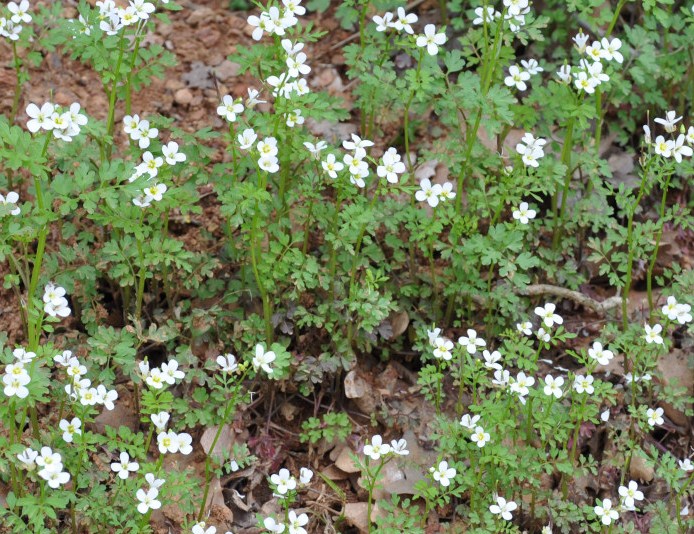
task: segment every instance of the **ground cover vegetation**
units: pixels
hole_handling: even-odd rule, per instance
[[[207,8],[189,2],[133,0],[50,2],[20,0],[0,5],[0,51],[12,82],[0,122],[0,259],[2,263],[0,450],[0,532],[190,532],[194,534],[347,532],[603,532],[687,533],[694,529],[692,442],[692,223],[691,206],[694,13],[690,4],[673,0],[417,1],[409,5],[391,0],[216,2],[217,13],[239,11],[244,35],[226,61],[236,69],[222,84],[213,70],[203,79],[214,100],[195,127],[178,114],[158,114],[140,94],[177,67],[176,50],[152,35]],[[90,74],[89,92],[103,94],[99,108],[68,98],[54,84],[35,85],[51,62]],[[344,85],[322,90],[312,75],[338,54]],[[180,88],[175,102],[188,105]]]

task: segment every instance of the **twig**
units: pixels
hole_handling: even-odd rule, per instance
[[[576,303],[590,309],[598,315],[603,316],[611,309],[618,307],[621,302],[621,296],[616,296],[610,297],[601,302],[593,299],[579,292],[561,287],[545,284],[537,284],[528,286],[518,293],[525,296],[551,295],[574,301]]]

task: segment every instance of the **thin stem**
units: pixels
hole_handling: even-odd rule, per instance
[[[672,174],[670,174],[666,177],[666,182],[663,188],[661,202],[659,217],[659,226],[654,249],[652,253],[651,260],[648,267],[646,280],[647,282],[647,292],[649,308],[649,313],[652,313],[654,308],[652,292],[652,286],[653,272],[657,258],[664,227],[664,222],[667,194]]]
[[[566,172],[562,192],[561,207],[558,209],[558,204],[559,190],[556,191],[552,199],[552,207],[554,218],[553,250],[556,250],[561,240],[563,229],[564,220],[572,175],[571,158],[575,118],[571,117],[568,122],[561,154],[561,160],[566,168]]]
[[[19,105],[22,86],[21,81],[21,61],[18,54],[16,42],[12,40],[12,47],[14,66],[16,73],[16,81],[13,101],[9,124],[12,124],[15,122],[18,111]]]
[[[125,40],[125,32],[122,32],[119,43],[119,53],[116,64],[109,99],[109,107],[107,119],[107,136],[112,138],[114,132],[115,109],[117,89],[122,62],[125,50],[124,42]],[[113,145],[113,138],[111,140],[106,150],[106,157],[110,159]]]

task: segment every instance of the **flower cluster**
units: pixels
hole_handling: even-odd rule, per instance
[[[426,201],[432,208],[437,206],[441,200],[455,199],[456,193],[452,191],[453,184],[447,181],[443,184],[432,184],[428,178],[423,178],[420,182],[420,190],[416,191],[415,196],[416,200],[422,202]]]
[[[525,18],[530,12],[529,0],[503,0],[504,12],[504,22],[513,33],[518,33],[526,22]],[[475,17],[473,20],[473,25],[488,25],[501,17],[501,13],[490,6],[478,7],[474,10]]]
[[[617,38],[612,39],[604,38],[600,41],[595,41],[588,45],[589,36],[581,31],[572,38],[577,50],[582,57],[577,67],[566,64],[561,66],[557,74],[561,82],[568,84],[572,82],[579,93],[593,94],[598,86],[610,80],[609,75],[605,73],[602,61],[614,61],[620,64],[623,62],[623,57],[619,50],[622,45],[621,40]]]
[[[667,302],[661,309],[662,313],[671,321],[677,321],[681,326],[692,321],[691,305],[684,303],[678,303],[674,296],[670,296],[667,298]]]
[[[314,475],[313,471],[307,468],[301,467],[298,481],[286,468],[280,469],[278,473],[270,475],[270,482],[274,492],[274,496],[284,500],[287,507],[293,502],[297,488],[305,487],[309,485]],[[293,510],[288,510],[286,517],[286,522],[279,521],[272,517],[265,518],[263,522],[264,527],[269,531],[275,533],[281,533],[287,531],[291,534],[307,534],[305,527],[309,521],[308,515],[304,513],[298,514]]]
[[[103,405],[107,410],[113,410],[115,406],[114,401],[118,399],[118,394],[116,390],[109,390],[103,384],[93,387],[90,380],[84,377],[87,372],[87,368],[68,349],[52,358],[58,366],[64,368],[70,382],[65,385],[65,390],[69,397],[74,400],[85,406]]]
[[[33,17],[29,14],[30,4],[28,0],[22,0],[18,3],[12,1],[7,4],[7,9],[9,12],[9,18],[4,17],[0,17],[0,35],[12,41],[18,40],[23,28],[21,23],[30,23]]]
[[[22,348],[17,348],[12,352],[16,362],[6,365],[3,376],[4,394],[8,397],[16,396],[21,399],[26,398],[30,392],[26,386],[30,383],[31,378],[25,367],[25,365],[31,362],[37,355],[32,352],[28,352]]]
[[[177,379],[181,380],[185,377],[185,373],[179,369],[179,365],[176,359],[171,359],[166,363],[162,363],[160,367],[151,368],[147,360],[138,363],[141,377],[147,385],[154,389],[161,389],[175,384]]]
[[[123,8],[116,5],[115,0],[102,0],[96,2],[99,12],[99,28],[108,35],[116,35],[122,28],[136,24],[149,19],[149,17],[155,10],[155,5],[145,0],[130,0],[128,6]]]
[[[79,103],[72,103],[67,110],[58,105],[47,102],[40,107],[37,104],[31,103],[27,106],[26,111],[28,117],[27,128],[31,133],[36,133],[41,130],[46,131],[52,131],[54,137],[70,143],[73,138],[81,132],[81,127],[87,124],[88,120],[86,116],[81,113],[81,107]]]
[[[546,144],[546,140],[541,138],[535,138],[532,133],[526,132],[521,140],[521,142],[516,145],[516,152],[522,156],[522,160],[525,166],[538,167],[539,164],[538,160],[544,157],[544,147]]]
[[[133,204],[142,208],[150,206],[153,201],[160,202],[168,188],[163,182],[156,180],[161,168],[165,165],[172,167],[187,160],[186,154],[179,152],[179,144],[174,141],[170,141],[161,147],[162,156],[154,156],[151,151],[145,151],[142,155],[142,161],[135,168],[134,172],[128,180],[132,182],[145,175],[149,184],[133,200]],[[140,148],[145,149],[150,146],[151,140],[156,139],[159,133],[158,129],[151,127],[148,120],[142,119],[136,114],[124,117],[123,122],[124,131],[133,141],[137,141]]]
[[[470,438],[479,448],[483,448],[491,439],[490,434],[486,432],[482,426],[478,424],[481,418],[479,415],[471,416],[469,413],[462,416],[460,422],[461,426],[472,432]]]
[[[287,497],[290,492],[296,490],[297,486],[307,486],[312,479],[314,474],[312,470],[308,468],[302,467],[300,471],[298,483],[296,478],[292,475],[288,469],[284,468],[280,469],[278,473],[270,476],[270,481],[274,489],[274,494],[276,497],[283,498]]]
[[[264,33],[280,36],[285,35],[285,30],[296,25],[298,22],[297,15],[301,16],[305,14],[306,10],[301,4],[301,0],[281,0],[284,7],[282,11],[276,6],[272,6],[268,10],[261,13],[260,16],[250,16],[247,23],[255,28],[252,33],[253,40],[260,41]]]
[[[521,60],[521,67],[516,64],[510,66],[508,76],[505,77],[504,84],[509,87],[514,87],[519,91],[524,91],[528,88],[526,83],[532,75],[536,75],[544,71],[544,70],[535,59],[531,59],[525,60]]]
[[[694,139],[694,126],[690,126],[686,132],[684,126],[682,126],[679,134],[675,139],[674,135],[677,130],[676,123],[682,120],[682,116],[677,117],[676,111],[672,110],[667,112],[664,118],[655,118],[654,122],[662,125],[667,133],[673,137],[666,140],[664,135],[658,135],[653,143],[651,139],[651,131],[649,125],[644,125],[645,141],[646,145],[654,147],[654,153],[666,158],[674,158],[677,163],[681,163],[683,157],[690,157],[693,155]]]
[[[62,457],[60,453],[54,451],[48,447],[42,447],[40,453],[30,448],[27,448],[16,456],[28,471],[33,471],[37,466],[40,468],[37,475],[47,482],[49,487],[56,489],[65,484],[70,480],[70,475],[67,471],[63,471]]]
[[[372,460],[377,461],[382,458],[387,458],[394,455],[401,456],[405,456],[409,455],[409,450],[407,450],[407,443],[405,439],[396,440],[392,440],[390,444],[383,443],[383,437],[377,434],[372,437],[371,441],[364,446],[363,450],[364,454]]]
[[[59,317],[64,318],[69,316],[71,312],[66,297],[66,291],[63,287],[57,286],[51,283],[47,283],[44,289],[43,301],[44,303],[44,312],[51,317]]]
[[[161,508],[161,503],[158,499],[159,494],[159,490],[166,480],[162,479],[157,479],[153,473],[146,473],[145,478],[149,486],[147,489],[143,488],[138,489],[136,493],[136,498],[139,502],[137,508],[138,512],[144,515],[150,510],[155,510]]]

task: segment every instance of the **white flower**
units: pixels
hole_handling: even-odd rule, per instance
[[[293,56],[299,53],[304,47],[304,43],[298,42],[295,44],[289,39],[281,39],[281,45],[284,50],[288,56]]]
[[[165,483],[165,479],[159,479],[152,473],[149,473],[145,474],[145,479],[150,486],[151,488],[158,489]]]
[[[520,69],[517,65],[512,65],[509,69],[509,74],[504,80],[505,85],[509,87],[516,87],[520,91],[525,91],[527,88],[526,81],[530,79],[530,73]]]
[[[131,140],[138,140],[138,145],[140,149],[144,149],[148,148],[150,144],[150,140],[156,138],[159,132],[157,128],[151,128],[148,120],[141,120],[138,125],[138,128],[130,134]]]
[[[439,202],[439,199],[442,189],[441,185],[437,184],[432,185],[429,179],[425,178],[420,181],[420,190],[416,191],[415,196],[416,200],[421,202],[426,201],[432,208],[437,206]]]
[[[286,527],[285,527],[284,523],[278,522],[273,518],[268,517],[263,520],[263,526],[269,531],[276,534],[280,534],[283,533]]]
[[[509,521],[512,519],[512,512],[517,509],[517,504],[513,501],[507,501],[503,497],[497,496],[496,499],[496,504],[491,505],[489,509],[491,513],[496,515],[500,515],[504,520]]]
[[[289,534],[307,534],[307,531],[303,527],[308,524],[309,520],[307,514],[303,513],[298,516],[294,510],[290,510],[288,514],[288,530]]]
[[[235,100],[229,95],[225,95],[222,99],[221,103],[217,109],[217,114],[225,119],[229,122],[236,122],[236,115],[242,113],[244,109],[244,107],[240,100],[241,99]]]
[[[132,116],[126,115],[123,119],[123,124],[124,132],[129,136],[139,129],[140,120],[139,115],[136,114]]]
[[[257,147],[258,152],[260,153],[261,157],[270,157],[278,155],[277,139],[273,137],[268,137],[263,140],[258,142]]]
[[[478,426],[477,424],[480,420],[481,416],[477,415],[471,416],[470,414],[466,414],[461,417],[460,422],[461,426],[470,430],[474,430]]]
[[[441,189],[439,193],[439,199],[444,200],[450,200],[456,198],[456,193],[452,191],[453,185],[451,182],[445,182],[441,185]]]
[[[528,224],[530,219],[534,219],[536,215],[536,211],[529,208],[528,202],[521,202],[518,209],[513,211],[513,218],[521,222],[521,224]]]
[[[386,12],[382,17],[377,15],[372,18],[373,22],[375,22],[377,26],[376,29],[377,32],[385,32],[388,28],[392,27],[393,13],[391,12]]]
[[[675,147],[675,142],[672,140],[665,140],[664,136],[660,135],[655,138],[654,149],[655,153],[664,157],[668,158],[672,156],[672,152]]]
[[[404,173],[406,169],[405,164],[401,161],[401,157],[397,152],[395,148],[391,147],[382,155],[381,164],[377,168],[377,175],[380,177],[385,177],[388,182],[394,184],[398,183],[399,179],[398,175]]]
[[[196,524],[192,527],[192,534],[216,534],[216,527],[212,526],[206,529],[206,524],[204,521]]]
[[[631,480],[628,484],[628,486],[620,486],[618,490],[619,495],[622,499],[623,504],[629,509],[633,509],[635,501],[640,501],[644,499],[644,494],[638,489],[638,485],[636,481]]]
[[[579,33],[575,35],[572,39],[575,43],[576,47],[581,54],[585,52],[587,43],[589,36],[585,34],[579,28]]]
[[[162,432],[165,428],[170,418],[170,414],[166,411],[162,411],[157,413],[151,414],[150,418],[155,427]]]
[[[150,510],[155,510],[161,508],[161,502],[157,500],[158,494],[158,489],[154,488],[150,488],[147,492],[143,489],[139,489],[136,494],[136,498],[140,502],[137,507],[138,512],[144,515]]]
[[[584,60],[581,60],[581,64],[589,75],[595,86],[599,85],[603,82],[607,82],[611,78],[607,74],[603,72],[603,67],[602,63],[598,62],[594,62],[590,63]]]
[[[185,376],[184,372],[178,369],[178,362],[173,359],[166,363],[161,364],[161,371],[165,381],[170,385],[174,385],[177,379],[183,379]]]
[[[432,347],[436,347],[436,340],[440,337],[441,329],[439,328],[435,328],[435,327],[431,330],[427,330],[427,334],[429,343]]]
[[[389,444],[384,444],[380,435],[374,435],[370,443],[364,446],[363,451],[366,456],[368,456],[373,460],[379,460],[381,456],[387,455],[391,452],[391,448]]]
[[[107,410],[112,410],[115,408],[114,401],[118,399],[118,392],[115,390],[107,390],[104,385],[98,385],[96,389],[97,391],[97,402],[104,405]]]
[[[393,453],[400,456],[405,456],[409,455],[409,450],[407,450],[407,443],[405,439],[400,439],[398,440],[392,440],[390,445]]]
[[[458,339],[458,343],[465,348],[469,354],[475,354],[477,351],[477,347],[481,347],[486,346],[486,342],[483,338],[478,338],[475,329],[467,329],[467,336],[462,336]]]
[[[64,441],[68,443],[72,443],[74,434],[82,434],[81,428],[81,420],[75,416],[70,422],[65,419],[60,420],[59,427],[63,432],[62,436]]]
[[[111,463],[111,468],[113,472],[117,473],[118,477],[125,481],[129,476],[130,472],[136,472],[139,468],[139,463],[130,461],[129,453],[122,451],[119,456],[120,462],[115,462]]]
[[[309,74],[311,70],[310,66],[305,64],[307,58],[306,53],[300,52],[295,55],[287,57],[286,62],[289,77],[295,78],[301,75],[305,75]]]
[[[279,470],[279,474],[273,474],[270,478],[273,485],[274,483],[276,492],[281,496],[286,495],[288,491],[291,491],[295,489],[297,484],[296,480],[290,473],[288,469],[284,468]]]
[[[503,367],[498,363],[501,359],[501,355],[498,351],[494,351],[490,353],[488,350],[483,350],[483,358],[485,361],[484,366],[488,369],[492,369],[499,370]]]
[[[302,485],[306,485],[309,484],[312,479],[314,474],[312,470],[308,468],[303,467],[301,468],[300,469],[300,473],[299,480]]]
[[[149,386],[155,389],[162,389],[167,382],[166,378],[163,374],[159,368],[153,368],[150,372],[146,378],[145,381]]]
[[[621,64],[623,62],[623,58],[622,54],[617,51],[621,48],[622,44],[621,39],[615,38],[610,41],[606,38],[603,38],[601,41],[603,53],[603,57],[607,60],[610,61],[614,59],[617,63]]]
[[[662,307],[661,312],[668,317],[669,320],[673,321],[677,319],[677,314],[678,302],[674,296],[669,296],[667,299],[667,303]]]
[[[260,92],[254,88],[250,87],[247,89],[248,95],[246,102],[246,107],[250,109],[256,105],[261,103],[265,103],[267,102],[258,98]]]
[[[475,8],[474,12],[476,17],[472,22],[473,25],[483,25],[485,22],[488,23],[492,22],[496,18],[500,17],[500,13],[492,8],[494,7],[487,6],[486,9],[483,7],[479,7]]]
[[[178,433],[175,438],[177,442],[178,450],[181,454],[186,455],[190,454],[192,451],[192,436],[187,433]]]
[[[560,80],[561,81],[566,84],[570,83],[571,79],[571,65],[562,65],[556,73]]]
[[[432,466],[431,471],[433,471],[433,479],[441,484],[442,486],[447,487],[450,485],[450,481],[456,476],[457,472],[455,468],[451,467],[449,468],[447,461],[441,461],[435,470]]]
[[[156,177],[158,173],[158,169],[162,166],[164,162],[163,158],[159,157],[154,157],[152,153],[147,151],[142,154],[142,163],[138,166],[138,170],[141,174],[148,173],[152,177]]]
[[[672,148],[672,155],[677,163],[681,163],[683,156],[687,157],[691,157],[694,152],[692,148],[684,144],[685,142],[685,134],[680,134],[674,142],[674,146]]]
[[[543,390],[545,395],[549,396],[554,395],[554,397],[559,398],[561,397],[563,392],[561,388],[564,383],[563,377],[558,377],[555,379],[550,375],[545,376],[545,385]]]
[[[669,133],[675,132],[676,128],[675,124],[681,120],[683,116],[677,117],[676,111],[672,110],[666,112],[666,118],[655,118],[653,121],[664,126],[665,130]]]
[[[157,441],[159,450],[161,454],[170,453],[176,453],[179,449],[179,445],[176,432],[171,431],[169,432],[160,432],[157,437]]]
[[[549,342],[551,338],[549,332],[545,331],[544,328],[540,327],[536,333],[536,337],[540,340],[545,342]]]
[[[592,77],[588,77],[588,74],[584,71],[579,71],[575,76],[575,84],[576,88],[585,92],[591,94],[595,92],[595,88],[597,84],[595,79]]]
[[[35,133],[41,130],[51,131],[55,126],[55,125],[52,119],[55,109],[53,104],[46,102],[39,108],[35,103],[31,103],[26,107],[26,112],[30,119],[27,123],[27,128],[31,133]]]
[[[165,158],[166,163],[170,165],[175,165],[180,162],[186,161],[187,157],[184,153],[179,152],[179,147],[178,143],[174,141],[170,141],[167,145],[162,146],[162,152]]]
[[[685,458],[684,460],[680,460],[678,461],[680,469],[686,472],[689,472],[694,471],[694,465],[689,458]]]
[[[28,471],[33,471],[36,467],[36,460],[38,456],[38,452],[30,448],[26,448],[26,449],[17,455],[17,459],[21,462]]]
[[[433,352],[433,356],[438,359],[443,359],[449,362],[452,358],[451,350],[453,349],[453,342],[445,338],[441,337],[435,340],[435,348]]]
[[[279,170],[278,159],[274,156],[263,156],[259,158],[258,163],[259,168],[269,173],[275,173]]]
[[[607,422],[609,420],[610,416],[610,411],[611,410],[607,409],[600,414],[600,417],[603,422]]]
[[[286,121],[286,125],[291,128],[296,125],[300,125],[304,123],[305,119],[301,114],[301,111],[298,109],[294,109],[293,111],[285,114],[284,116]]]
[[[597,341],[593,343],[592,347],[588,349],[588,354],[591,358],[595,360],[601,365],[608,365],[609,361],[613,359],[614,355],[612,351],[604,349],[600,342]]]
[[[524,372],[519,372],[515,380],[511,383],[510,387],[511,391],[513,391],[524,397],[529,393],[529,388],[533,386],[536,380],[531,376],[527,376]]]
[[[28,24],[32,21],[32,17],[28,12],[30,5],[28,0],[23,0],[18,4],[13,1],[10,2],[6,5],[11,14],[12,12],[11,21],[17,24],[23,22]]]
[[[351,141],[345,140],[343,142],[343,148],[347,150],[351,150],[355,151],[355,154],[358,153],[358,149],[361,149],[365,151],[365,149],[374,146],[374,144],[371,140],[362,139],[358,136],[354,134],[351,134]]]
[[[47,472],[59,472],[63,470],[62,458],[59,452],[53,452],[51,448],[47,447],[42,447],[39,456],[36,457],[35,461],[37,465]]]
[[[601,43],[595,40],[591,45],[587,46],[585,51],[586,55],[594,61],[599,61],[605,57],[605,52],[606,51],[602,50]]]
[[[527,336],[533,335],[532,334],[532,325],[533,324],[528,321],[523,321],[525,322],[517,323],[516,326],[517,331]]]
[[[166,184],[160,183],[154,183],[143,190],[145,196],[144,198],[147,205],[148,205],[153,201],[162,201],[163,195],[168,189]]]
[[[235,356],[229,353],[227,354],[218,356],[216,360],[222,371],[226,373],[235,373],[238,369],[238,365]]]
[[[275,361],[276,357],[275,353],[272,351],[266,351],[262,344],[257,344],[255,350],[255,355],[252,361],[252,365],[256,371],[261,368],[268,374],[272,374],[274,370],[271,368],[270,364]]]
[[[510,374],[508,370],[496,370],[494,373],[494,378],[492,381],[493,384],[500,387],[505,387],[509,384],[510,380]]]
[[[411,24],[417,22],[418,18],[416,14],[406,14],[406,13],[403,7],[398,7],[396,17],[392,25],[392,27],[399,31],[403,30],[409,34],[414,34]]]
[[[677,309],[677,315],[676,319],[679,324],[684,324],[688,323],[692,321],[691,306],[688,304],[678,304]]]
[[[662,327],[660,324],[656,324],[652,327],[647,324],[644,325],[645,333],[644,338],[648,344],[653,343],[657,345],[663,345],[663,339],[660,334],[662,331]]]
[[[544,307],[536,307],[534,311],[536,315],[542,318],[544,325],[550,328],[556,324],[562,325],[563,321],[563,318],[555,313],[556,308],[555,304],[551,303],[546,303]]]
[[[540,68],[538,61],[532,58],[527,60],[521,60],[521,64],[526,71],[531,75],[536,75],[545,70],[541,67]]]
[[[600,505],[594,506],[594,511],[596,515],[601,521],[605,525],[610,525],[614,521],[616,521],[619,517],[618,512],[612,508],[612,503],[610,499],[603,499],[601,507]]]
[[[320,159],[320,153],[327,147],[327,143],[323,140],[319,140],[316,144],[309,142],[304,142],[303,144],[316,160]]]
[[[50,488],[57,489],[61,485],[66,484],[70,479],[70,475],[68,472],[60,471],[48,471],[44,469],[38,472],[40,477],[47,481]]]
[[[251,148],[255,143],[257,139],[257,135],[252,128],[245,129],[241,134],[240,133],[237,137],[239,144],[239,148],[243,150],[247,150]]]
[[[594,385],[593,387],[594,378],[591,374],[584,377],[583,375],[576,375],[574,379],[573,387],[576,392],[580,394],[584,393],[591,394],[594,392]]]
[[[9,397],[16,396],[21,399],[25,398],[29,395],[29,391],[26,386],[31,380],[29,374],[17,375],[12,375],[4,374],[3,379],[4,388],[3,390],[4,394]]]
[[[19,195],[15,192],[8,192],[7,196],[0,195],[0,205],[6,206],[10,206],[13,208],[8,212],[14,216],[19,215],[21,211],[19,206],[15,206],[19,199]]]
[[[322,161],[322,168],[328,173],[329,177],[334,179],[337,178],[337,172],[338,172],[344,169],[344,164],[336,160],[335,155],[333,154],[327,154],[326,160]]]
[[[485,432],[483,428],[479,426],[477,426],[472,434],[470,439],[477,444],[478,447],[480,448],[484,447],[486,443],[490,440],[490,434]]]
[[[247,22],[249,25],[255,27],[252,33],[252,38],[257,41],[261,39],[264,31],[269,31],[269,18],[267,13],[261,13],[261,16],[259,17],[253,15],[248,17]]]
[[[651,427],[658,425],[662,425],[664,422],[663,416],[664,412],[663,408],[657,407],[655,410],[651,408],[648,409],[646,414],[648,423]]]
[[[421,48],[426,47],[428,54],[433,56],[438,53],[438,46],[443,45],[446,41],[446,37],[445,33],[436,33],[436,27],[432,24],[427,24],[424,29],[424,35],[419,35],[416,39],[416,45]]]
[[[516,152],[522,156],[522,160],[525,166],[539,167],[538,159],[544,157],[544,152],[543,147],[546,143],[546,140],[541,138],[535,138],[532,133],[526,132],[521,140],[521,142],[516,145]]]

